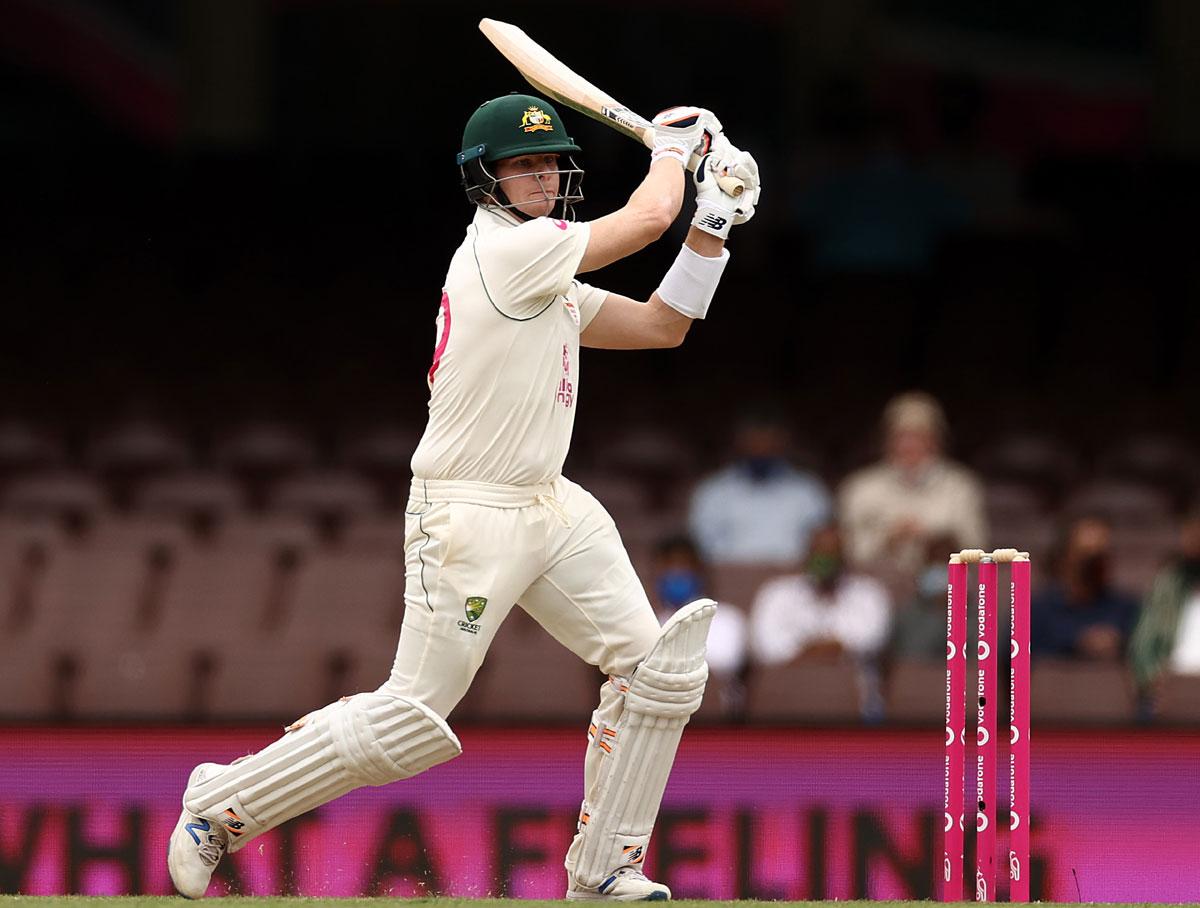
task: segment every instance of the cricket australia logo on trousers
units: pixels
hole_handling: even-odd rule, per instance
[[[480,625],[476,623],[485,610],[487,603],[487,597],[467,597],[464,608],[467,621],[459,620],[457,625],[462,631],[474,634],[478,633]]]

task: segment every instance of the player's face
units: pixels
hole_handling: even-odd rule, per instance
[[[553,210],[559,190],[560,179],[558,154],[536,154],[519,156],[498,161],[495,166],[496,177],[503,182],[502,187],[509,200],[523,213],[531,217],[547,217]]]

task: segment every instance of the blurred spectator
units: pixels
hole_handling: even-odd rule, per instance
[[[708,570],[693,541],[686,535],[666,537],[655,546],[653,599],[659,622],[665,622],[679,607],[710,594]],[[746,619],[742,609],[733,604],[721,602],[710,627],[707,656],[710,672],[737,683],[746,663],[747,635]]]
[[[903,606],[896,611],[891,644],[891,654],[900,659],[919,660],[944,659],[946,650],[947,618],[947,560],[950,553],[960,548],[952,537],[940,536],[931,541],[925,554],[924,563],[917,576],[914,591]]]
[[[929,266],[943,236],[966,220],[966,206],[936,179],[915,169],[897,143],[892,127],[856,81],[837,79],[826,85],[817,101],[817,128],[829,154],[825,173],[813,180],[795,201],[795,219],[810,237],[813,263],[818,270],[833,272],[917,272]]]
[[[1083,659],[1112,661],[1122,658],[1138,612],[1138,604],[1132,597],[1115,590],[1110,586],[1111,530],[1107,522],[1095,517],[1083,517],[1070,526],[1055,565],[1057,580],[1043,586],[1034,596],[1031,607],[1032,653],[1039,656],[1077,657]]]
[[[1200,674],[1200,511],[1189,516],[1181,528],[1179,553],[1156,577],[1146,598],[1129,644],[1130,664],[1139,688],[1152,696],[1154,684],[1164,673],[1187,674]]]
[[[735,433],[735,462],[699,483],[693,494],[689,518],[691,533],[708,560],[716,563],[795,562],[806,552],[811,531],[829,519],[831,505],[828,492],[819,478],[793,468],[785,457],[790,437],[780,415],[764,411],[744,417]]]
[[[858,663],[862,672],[862,705],[865,716],[876,716],[880,711],[877,658],[886,642],[891,622],[891,603],[886,588],[875,579],[849,570],[844,557],[841,532],[836,524],[827,524],[815,533],[801,573],[776,578],[765,583],[755,599],[750,616],[751,655],[761,664],[778,664],[800,659],[849,657]]]
[[[896,570],[912,576],[920,569],[932,538],[950,536],[968,545],[984,546],[987,533],[982,485],[970,470],[942,456],[947,429],[944,412],[936,400],[925,393],[911,392],[896,396],[884,410],[885,460],[848,476],[840,491],[840,509],[850,557],[854,564],[873,570]]]

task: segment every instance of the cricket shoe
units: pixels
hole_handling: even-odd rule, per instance
[[[596,888],[583,887],[572,880],[566,895],[567,900],[652,901],[662,901],[671,899],[670,889],[665,885],[652,881],[639,870],[632,866],[623,866],[616,869]]]
[[[183,896],[192,899],[202,898],[205,894],[215,868],[228,847],[228,836],[223,826],[215,821],[192,813],[185,807],[170,837],[168,849],[168,869],[175,888]],[[219,764],[203,763],[193,770],[188,781],[188,788],[203,781],[215,772],[227,767]]]

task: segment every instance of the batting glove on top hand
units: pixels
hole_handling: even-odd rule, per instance
[[[677,106],[662,111],[652,121],[655,128],[654,143],[651,153],[652,162],[664,157],[674,158],[686,167],[692,155],[702,156],[707,153],[714,137],[721,133],[721,123],[712,112],[702,108],[686,106]]]
[[[697,209],[691,225],[722,239],[727,239],[732,225],[745,223],[753,217],[760,192],[757,164],[749,153],[735,150],[729,158],[716,151],[705,156],[693,177],[697,192]],[[744,191],[736,198],[723,191],[717,183],[717,175],[737,177],[744,183]]]

